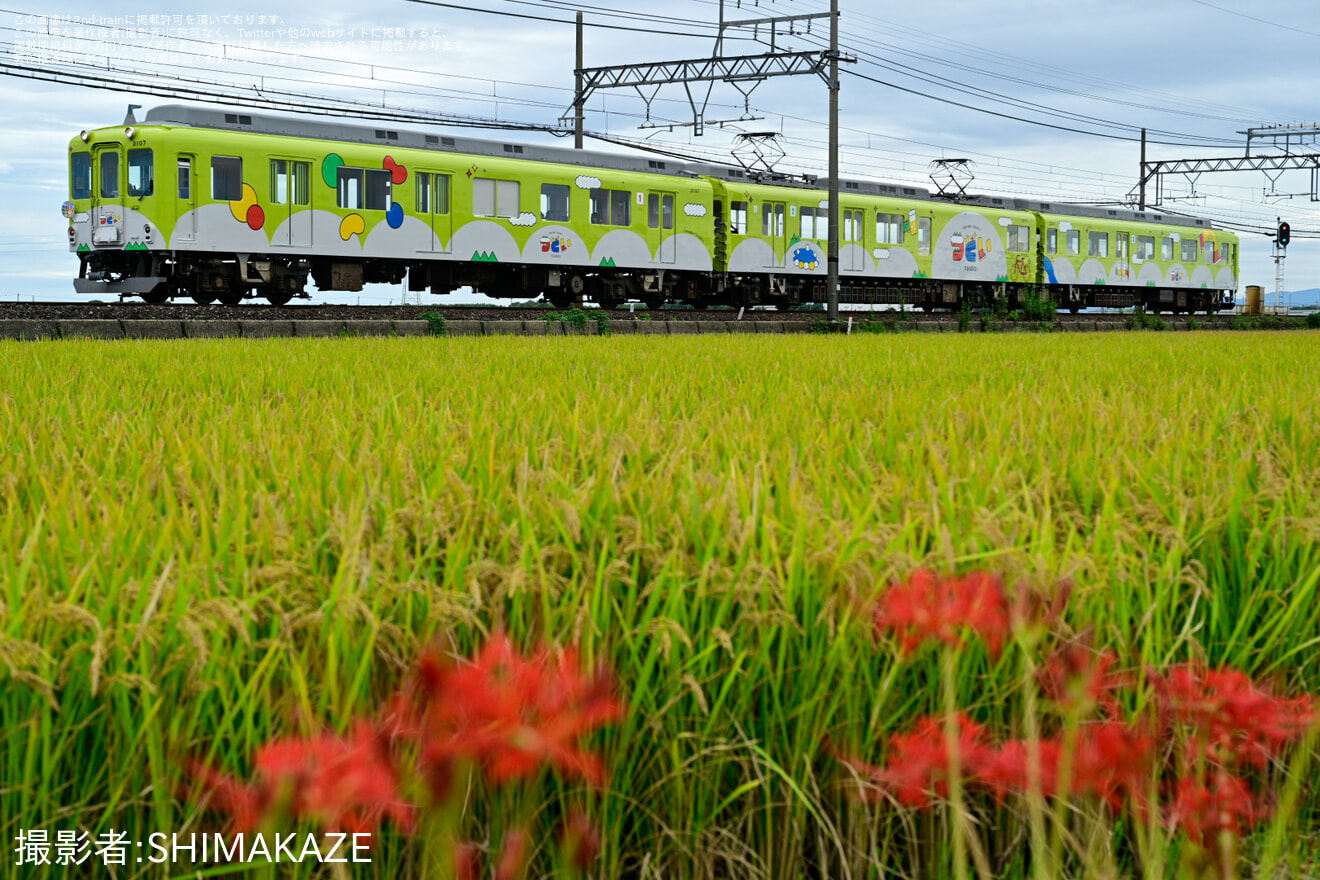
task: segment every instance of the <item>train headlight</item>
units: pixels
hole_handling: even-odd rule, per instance
[[[68,236],[71,241],[76,238],[76,230],[71,226],[68,230]]]
[[[135,130],[132,126],[124,128],[126,138],[131,140],[135,135]]]
[[[79,134],[80,139],[84,142],[88,142],[90,139],[90,132],[86,130],[82,130]]]
[[[144,234],[149,237],[151,234],[151,228],[149,224],[145,224],[144,227]]]

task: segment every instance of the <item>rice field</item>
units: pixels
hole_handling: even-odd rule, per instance
[[[468,655],[497,631],[521,645],[564,643],[613,670],[624,717],[589,739],[610,770],[603,789],[545,772],[513,793],[473,786],[460,818],[466,836],[493,851],[517,815],[533,815],[531,876],[569,876],[554,860],[554,827],[580,803],[603,834],[593,876],[650,878],[953,877],[939,820],[863,800],[838,751],[879,762],[887,739],[944,706],[938,657],[920,653],[898,669],[895,645],[875,636],[866,603],[916,570],[993,572],[1028,589],[1074,585],[1062,626],[1112,651],[1133,671],[1194,661],[1235,667],[1288,693],[1320,693],[1320,349],[1313,334],[1162,335],[229,340],[0,344],[0,823],[12,853],[1,874],[59,877],[88,867],[13,868],[13,840],[28,829],[128,835],[206,830],[218,821],[186,795],[190,758],[245,775],[259,746],[276,736],[346,730],[400,684],[419,652],[439,640]],[[1023,658],[970,647],[960,659],[953,696],[983,724],[1021,734]],[[1294,871],[1317,872],[1320,791],[1300,782],[1295,812],[1244,842],[1246,864],[1271,833],[1284,835]],[[388,829],[355,877],[446,876],[414,840]],[[997,878],[1028,875],[1022,827],[988,821],[980,832]],[[197,876],[175,866],[131,862],[114,877]],[[281,866],[277,876],[313,877],[313,865]]]

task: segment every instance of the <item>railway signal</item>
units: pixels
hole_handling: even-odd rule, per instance
[[[1278,224],[1277,239],[1278,245],[1282,248],[1286,248],[1290,240],[1290,225],[1286,222],[1282,222]]]

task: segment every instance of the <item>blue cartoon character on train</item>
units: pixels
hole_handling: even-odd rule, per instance
[[[797,248],[792,252],[791,257],[793,263],[797,268],[812,271],[818,268],[820,261],[819,257],[814,248],[810,246],[803,246]]]

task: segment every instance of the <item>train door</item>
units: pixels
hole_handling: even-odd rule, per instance
[[[180,154],[177,159],[177,172],[176,223],[173,241],[179,244],[195,243],[197,234],[197,224],[194,168],[195,157],[188,154]]]
[[[452,234],[451,189],[451,178],[448,174],[427,172],[423,171],[416,174],[416,196],[415,209],[420,218],[430,226],[432,231],[429,251],[435,253],[449,253]]]
[[[782,265],[783,257],[786,252],[786,204],[781,202],[764,202],[761,207],[762,213],[762,233],[770,246],[772,252],[769,258],[768,266],[777,268]]]
[[[310,202],[310,160],[287,158],[271,159],[270,199],[275,230],[272,246],[307,248],[312,245],[312,216]]]
[[[860,272],[865,271],[864,259],[866,252],[864,211],[860,209],[845,209],[843,215],[844,222],[840,237],[844,253],[842,267],[845,271]],[[858,247],[847,247],[851,244]]]
[[[656,260],[661,263],[676,263],[676,239],[674,235],[674,217],[675,197],[673,193],[650,192],[647,199],[648,214],[649,244],[656,253]]]
[[[124,223],[123,196],[122,149],[118,144],[94,145],[93,152],[94,176],[90,220],[93,230],[92,242],[96,246],[122,246],[124,239],[123,227]]]

